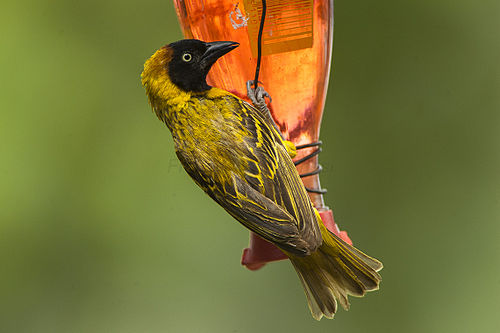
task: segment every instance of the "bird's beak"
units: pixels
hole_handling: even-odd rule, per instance
[[[212,42],[206,43],[207,47],[208,47],[206,51],[201,58],[201,62],[202,66],[208,69],[215,63],[217,59],[239,46],[239,43],[230,41],[218,41],[216,42]]]

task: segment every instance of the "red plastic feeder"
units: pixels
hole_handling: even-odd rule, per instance
[[[333,42],[333,0],[281,1],[268,0],[262,33],[262,54],[259,79],[272,98],[271,112],[284,137],[296,145],[302,145],[318,142],[320,125],[328,86]],[[210,85],[234,92],[240,96],[246,96],[246,81],[254,79],[258,56],[258,37],[263,9],[261,1],[247,0],[238,1],[228,0],[173,0],[185,38],[194,38],[206,41],[234,41],[240,43],[239,47],[218,60],[212,68],[207,78]],[[252,270],[256,270],[268,262],[285,259],[285,255],[273,245],[252,233],[250,233],[250,247],[244,250],[242,264]],[[321,192],[317,193],[311,192],[310,197],[328,229],[347,242],[352,243],[345,232],[341,232],[335,224],[331,210],[325,206]],[[318,155],[314,156],[296,167],[300,174],[310,174],[302,179],[305,186],[310,189],[321,189],[318,175],[315,171],[318,167]],[[297,160],[314,152],[319,147],[309,147],[298,151]]]

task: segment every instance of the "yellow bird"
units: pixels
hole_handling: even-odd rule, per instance
[[[309,198],[289,153],[290,143],[283,140],[270,117],[231,93],[208,85],[206,81],[206,75],[216,60],[240,44],[233,42],[205,42],[193,39],[174,42],[159,49],[146,62],[141,77],[151,106],[159,119],[165,123],[172,133],[176,153],[183,167],[199,187],[243,225],[263,238],[273,243],[289,257],[303,285],[312,315],[318,321],[322,316],[333,318],[337,308],[337,300],[346,310],[349,306],[347,295],[362,296],[367,292],[378,289],[381,278],[378,272],[382,267],[381,262],[352,247],[327,230]]]

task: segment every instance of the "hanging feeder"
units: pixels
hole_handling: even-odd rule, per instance
[[[348,243],[352,244],[346,232],[340,231],[334,221],[332,211],[324,204],[323,195],[326,191],[320,187],[319,173],[322,167],[318,164],[318,155],[320,151],[319,130],[327,91],[332,51],[333,31],[333,0],[266,0],[245,0],[241,2],[234,0],[173,0],[185,38],[194,38],[206,41],[234,41],[240,43],[239,48],[218,60],[212,68],[207,78],[209,84],[229,91],[246,100],[246,82],[257,77],[272,98],[272,103],[267,104],[274,119],[285,139],[294,143],[298,149],[294,162],[312,201],[327,228]],[[250,231],[250,245],[243,251],[242,264],[252,270],[259,269],[268,262],[287,259],[286,255],[273,245]]]

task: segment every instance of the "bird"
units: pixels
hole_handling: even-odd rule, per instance
[[[228,41],[206,42],[194,39],[185,39],[162,46],[145,62],[141,78],[150,106],[156,115],[171,131],[176,154],[186,172],[205,193],[245,227],[276,246],[288,256],[303,286],[313,319],[333,318],[337,310],[337,301],[345,310],[349,309],[348,295],[363,297],[367,292],[380,288],[382,263],[343,241],[325,227],[318,212],[314,207],[305,189],[292,160],[294,153],[293,144],[285,140],[273,122],[271,117],[232,93],[207,84],[206,77],[213,64],[222,56],[238,47],[239,43]]]

